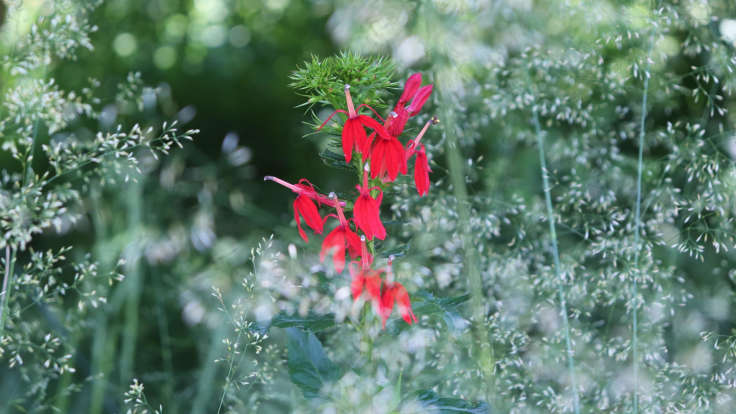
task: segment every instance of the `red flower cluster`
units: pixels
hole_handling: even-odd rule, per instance
[[[388,261],[387,268],[375,270],[371,268],[372,259],[367,250],[364,236],[361,236],[361,257],[360,270],[356,269],[358,263],[354,261],[350,263],[349,270],[352,278],[351,291],[355,302],[360,298],[364,290],[373,304],[377,314],[381,317],[384,329],[387,320],[392,312],[395,302],[398,302],[399,313],[407,324],[417,323],[417,319],[412,311],[410,299],[407,291],[400,283],[388,281],[384,283],[380,276],[383,272],[392,277],[391,265],[392,259]]]
[[[372,269],[373,259],[366,246],[366,240],[380,239],[384,240],[387,234],[380,217],[380,206],[383,199],[383,190],[375,183],[385,185],[396,180],[399,174],[407,174],[407,164],[414,155],[414,181],[419,195],[426,195],[430,187],[428,161],[425,146],[419,143],[431,123],[438,123],[434,117],[424,125],[417,137],[407,142],[405,147],[398,139],[409,119],[418,114],[432,92],[433,85],[421,86],[422,78],[418,73],[409,77],[402,94],[389,116],[384,120],[369,105],[361,104],[356,108],[352,100],[349,84],[345,86],[347,110],[338,109],[321,125],[320,130],[337,113],[345,114],[347,118],[342,129],[342,146],[346,163],[351,163],[355,150],[360,154],[359,165],[364,166],[361,183],[357,185],[358,197],[352,207],[352,218],[347,220],[343,209],[346,205],[332,193],[327,197],[317,192],[309,181],[302,179],[295,185],[269,175],[264,179],[274,181],[290,189],[297,194],[294,204],[294,215],[300,235],[307,242],[308,238],[301,225],[301,218],[316,234],[322,234],[325,223],[329,217],[337,218],[338,224],[324,239],[320,255],[322,263],[331,253],[335,271],[340,274],[346,266],[346,253],[353,259],[360,258],[360,262],[350,261],[349,269],[352,279],[351,288],[354,299],[358,300],[365,291],[371,301],[384,326],[396,303],[403,318],[409,325],[416,322],[407,290],[399,283],[393,281],[390,259],[386,269]],[[337,214],[320,215],[318,207],[323,205],[334,208]],[[370,109],[383,124],[368,115],[357,113],[363,107]],[[381,279],[382,273],[387,275],[386,282]],[[365,128],[372,130],[371,135],[367,134]]]

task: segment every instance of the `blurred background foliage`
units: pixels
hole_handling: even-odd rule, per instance
[[[495,1],[105,0],[91,11],[93,50],[51,62],[33,76],[54,79],[63,89],[80,90],[94,80],[96,95],[104,98],[95,117],[83,117],[67,128],[82,137],[136,123],[150,125],[172,120],[202,131],[194,141],[158,159],[142,153],[136,182],[85,182],[76,222],[32,239],[35,250],[71,246],[70,262],[95,261],[101,274],[120,271],[126,280],[103,290],[108,303],[65,328],[64,301],[52,308],[37,303],[22,315],[62,339],[77,369],[44,382],[5,364],[0,369],[0,401],[8,401],[7,410],[108,413],[164,407],[164,412],[349,412],[422,412],[428,404],[484,413],[485,401],[507,412],[573,412],[555,303],[556,282],[551,270],[533,118],[539,116],[548,147],[564,270],[568,286],[584,411],[618,412],[631,410],[629,320],[633,251],[643,249],[642,353],[647,362],[645,412],[733,412],[734,298],[733,200],[734,118],[736,7],[731,1]],[[425,139],[432,161],[433,196],[418,200],[403,181],[388,197],[395,201],[388,227],[397,237],[379,247],[379,258],[398,252],[397,273],[405,277],[423,325],[407,328],[392,320],[385,333],[348,324],[352,310],[337,278],[317,266],[315,241],[307,246],[295,237],[288,191],[262,182],[261,176],[274,175],[293,181],[306,176],[323,191],[350,192],[352,175],[329,168],[318,156],[335,138],[312,134],[316,115],[323,119],[331,108],[301,106],[305,98],[289,86],[296,68],[347,49],[368,56],[383,56],[395,72],[384,84],[402,82],[410,71],[421,71],[436,87],[431,106],[443,123]],[[631,236],[643,77],[652,76],[646,150],[644,247],[632,245]],[[483,325],[497,354],[492,381],[469,349],[483,340],[469,337],[468,277],[474,270],[482,279]],[[58,3],[26,0],[20,16],[5,21],[3,51],[12,50],[13,33],[24,33],[37,16],[68,13]],[[290,371],[301,346],[335,384],[298,383]],[[263,322],[281,310],[296,317],[276,319],[266,341]],[[4,154],[0,161],[2,171],[21,171],[17,161]],[[5,68],[0,87],[5,93],[18,77]],[[457,235],[473,234],[477,249],[465,246]],[[358,358],[369,342],[379,357]],[[336,369],[331,361],[354,362],[359,366]],[[40,132],[38,139],[50,143],[54,133]],[[390,89],[384,97],[389,105],[399,92]],[[41,158],[33,166],[37,172],[49,168]],[[466,208],[465,222],[454,212]]]

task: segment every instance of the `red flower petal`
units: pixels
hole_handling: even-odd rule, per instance
[[[395,113],[396,111],[397,116],[391,121],[386,129],[389,134],[395,137],[397,137],[401,135],[410,116],[409,110],[402,108],[396,108]]]
[[[302,195],[298,195],[293,204],[295,217],[300,235],[305,241],[309,241],[305,233],[301,227],[301,223],[300,216],[304,218],[305,223],[317,234],[322,234],[323,230],[323,221],[314,202],[309,197]]]
[[[361,190],[361,194],[355,202],[353,211],[355,224],[365,233],[367,239],[371,240],[376,237],[382,240],[386,238],[386,231],[380,219],[380,205],[378,201],[370,196],[369,192],[363,193]]]
[[[379,309],[379,315],[382,319],[383,328],[385,328],[386,322],[392,312],[394,304],[395,296],[395,292],[393,286],[387,283],[385,288],[384,288],[380,298]]]
[[[365,287],[368,294],[374,303],[378,303],[380,299],[380,290],[381,282],[380,273],[377,271],[373,271],[365,277]]]
[[[431,170],[428,165],[428,161],[425,150],[424,145],[420,145],[420,150],[416,151],[416,156],[414,168],[414,179],[416,188],[419,195],[422,196],[427,194],[430,186],[429,173]]]
[[[326,236],[323,242],[320,254],[320,261],[323,262],[327,254],[333,254],[333,264],[337,273],[341,273],[343,271],[345,264],[345,232],[342,226],[339,225]]]
[[[342,146],[344,153],[346,163],[350,163],[352,156],[353,148],[356,143],[363,143],[366,139],[366,133],[363,128],[362,124],[358,118],[352,118],[345,121],[342,133]]]
[[[418,90],[416,94],[413,98],[411,103],[407,109],[412,117],[419,113],[422,107],[429,97],[433,89],[433,85],[427,85]]]
[[[409,296],[405,288],[399,283],[394,283],[395,294],[395,298],[398,303],[399,312],[401,313],[402,317],[406,323],[410,325],[417,322],[417,319],[414,314],[411,308],[411,304]]]
[[[421,73],[415,73],[408,78],[405,84],[402,94],[397,103],[397,105],[402,107],[413,97],[414,97],[422,81],[422,77]]]
[[[394,181],[399,173],[406,174],[406,161],[404,149],[398,139],[392,137],[388,139],[379,138],[374,143],[371,155],[371,178],[374,179],[379,176],[383,178],[387,177],[389,181]]]

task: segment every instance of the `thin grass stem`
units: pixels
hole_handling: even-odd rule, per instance
[[[470,292],[473,318],[472,329],[476,346],[475,357],[486,381],[486,399],[492,404],[495,400],[495,367],[496,363],[493,346],[488,333],[484,328],[486,313],[485,303],[486,299],[483,294],[483,286],[479,268],[476,246],[471,236],[473,233],[470,227],[470,214],[463,162],[458,146],[457,138],[454,134],[458,131],[448,99],[444,104],[443,119],[445,123],[446,149],[449,173],[456,201],[461,230],[464,255],[464,271],[467,276],[468,288]]]
[[[641,104],[641,113],[638,149],[637,177],[635,211],[634,248],[634,265],[635,273],[632,279],[631,290],[631,294],[633,303],[632,310],[632,360],[634,381],[633,402],[633,410],[634,414],[638,414],[639,410],[639,366],[638,343],[638,280],[640,276],[639,260],[640,256],[641,210],[642,179],[643,165],[643,153],[645,133],[645,126],[648,113],[647,110],[647,104],[649,85],[649,76],[650,58],[654,41],[654,33],[652,33],[649,44],[649,49],[647,55],[647,66],[644,72],[644,86]]]
[[[0,293],[0,340],[4,336],[5,328],[8,312],[9,297],[12,289],[14,273],[15,255],[15,251],[8,245],[5,250],[6,251],[5,262],[5,269],[2,290]]]
[[[555,275],[558,282],[558,293],[560,304],[560,309],[563,319],[563,328],[565,337],[567,357],[568,369],[573,396],[574,414],[579,414],[580,410],[580,405],[575,373],[575,365],[574,356],[572,348],[564,284],[560,267],[560,263],[553,207],[550,192],[551,188],[549,182],[544,146],[544,134],[541,128],[536,110],[533,113],[533,120],[537,138],[539,155],[547,215],[549,226],[554,264]]]

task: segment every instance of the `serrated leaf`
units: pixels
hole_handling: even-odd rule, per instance
[[[421,390],[416,393],[417,400],[431,413],[447,414],[454,413],[486,414],[490,413],[490,408],[486,402],[473,402],[457,398],[440,397],[434,392],[430,390]]]
[[[288,368],[291,381],[301,389],[306,398],[318,398],[320,389],[327,383],[337,380],[340,376],[339,369],[327,356],[320,342],[312,332],[294,327],[285,328],[288,338]]]
[[[271,327],[288,328],[293,327],[307,329],[314,332],[330,328],[335,326],[335,317],[333,313],[322,315],[311,314],[304,317],[296,315],[289,315],[284,313],[280,313],[271,320]]]

